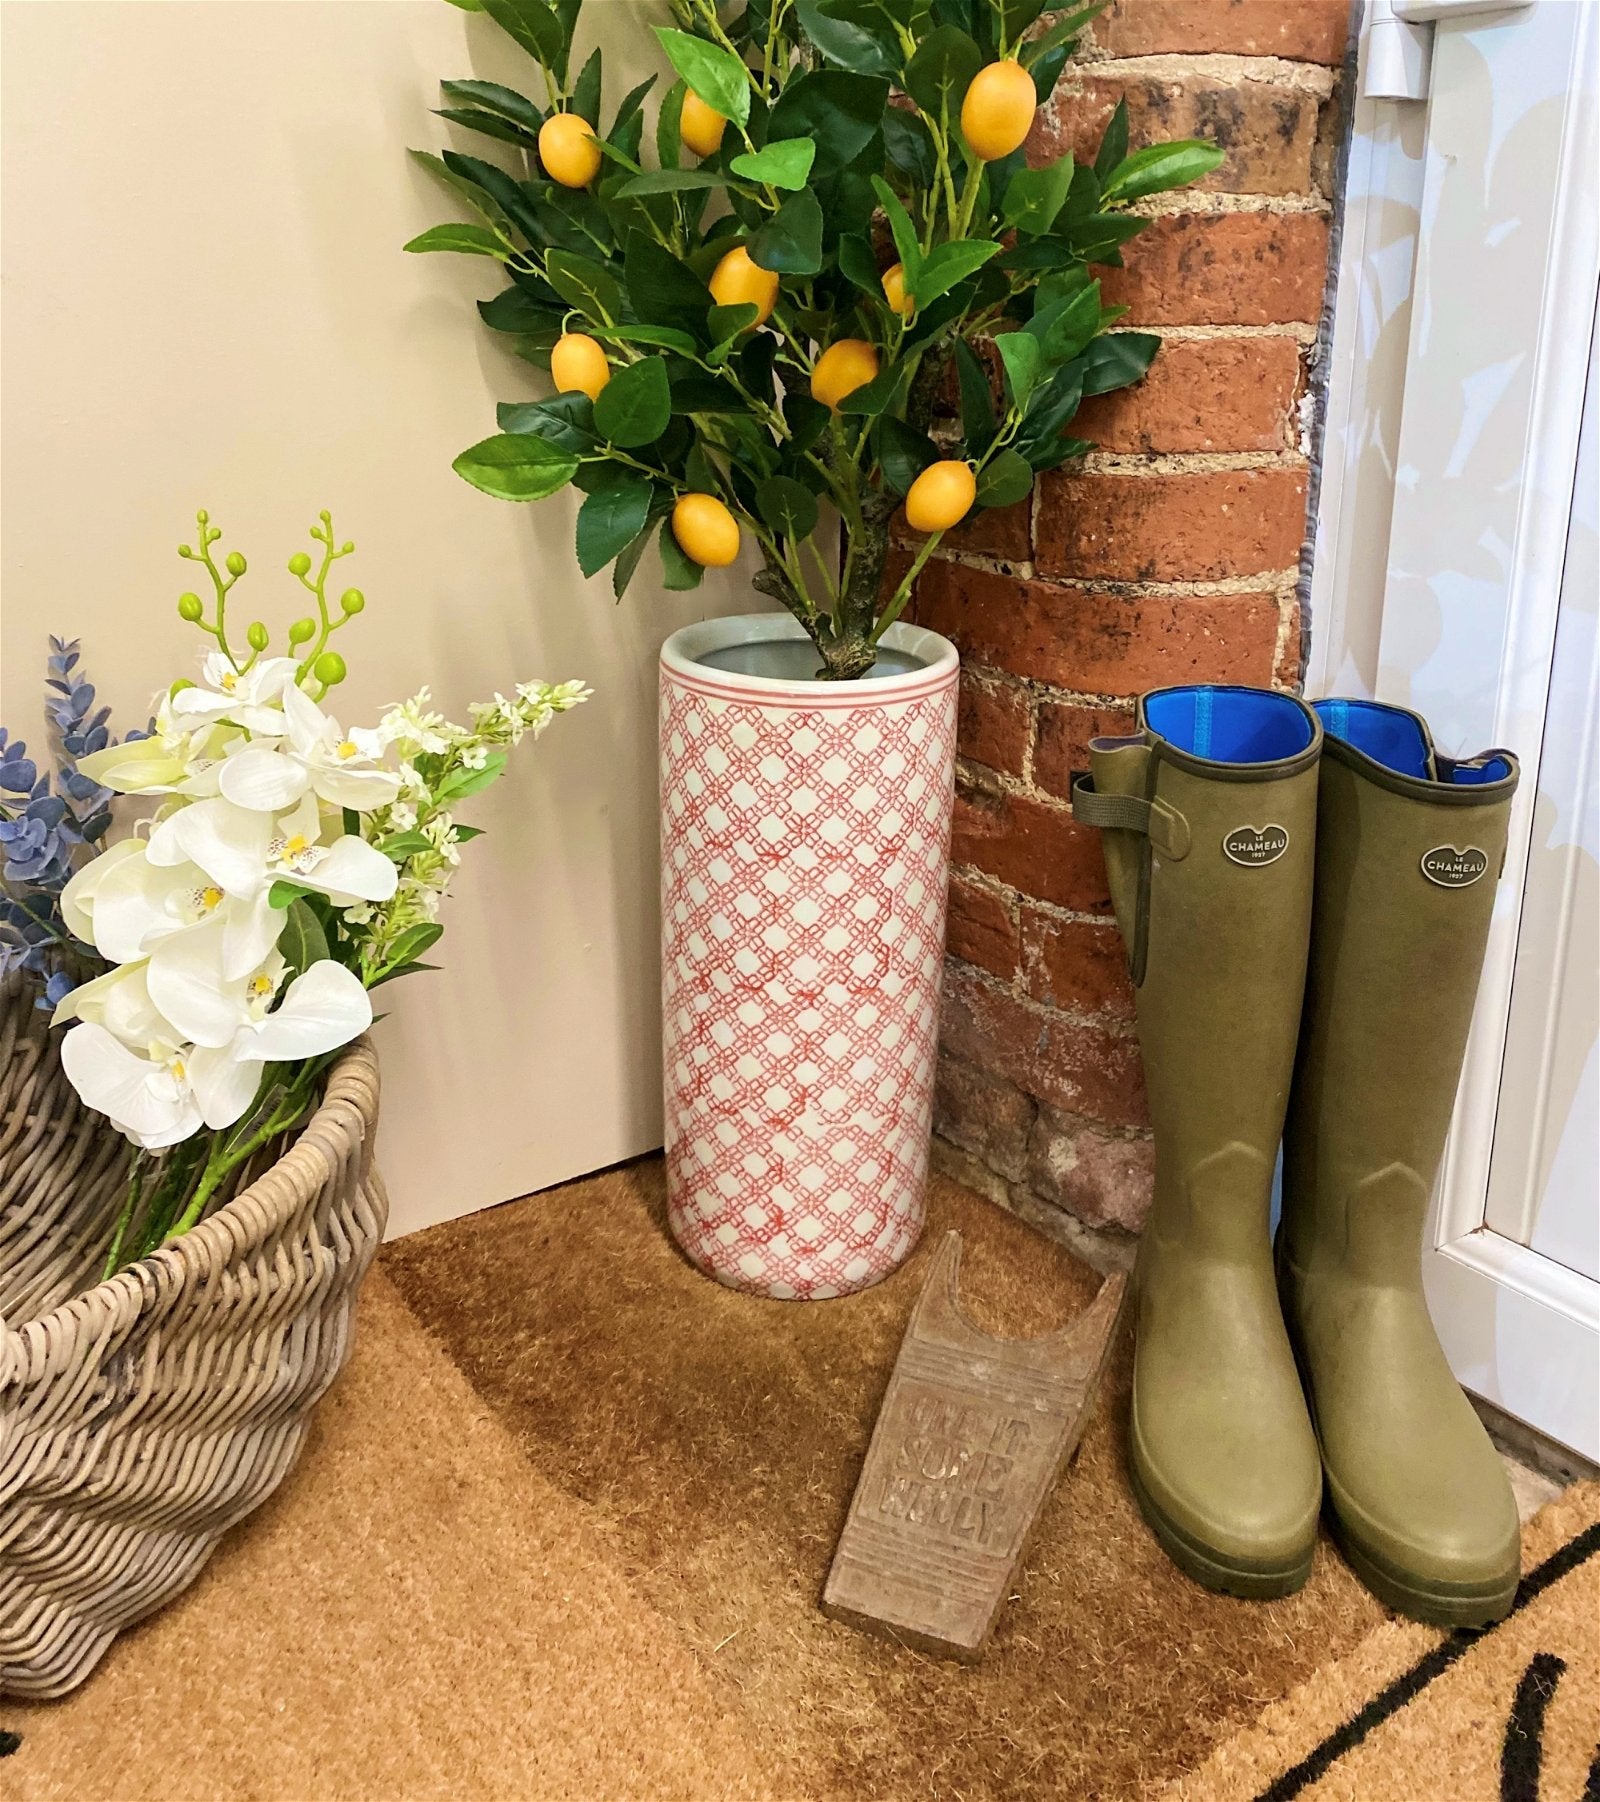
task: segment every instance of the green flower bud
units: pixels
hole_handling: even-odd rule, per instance
[[[242,553],[236,551],[228,554],[225,560],[225,567],[229,573],[235,577],[241,576],[245,573],[247,566],[246,560]]]
[[[317,629],[316,622],[307,616],[294,622],[289,627],[288,636],[291,644],[301,644],[313,637]]]
[[[204,610],[202,601],[196,593],[186,592],[179,597],[177,605],[178,612],[181,618],[190,623],[198,623],[203,617]]]
[[[259,653],[267,648],[269,641],[269,631],[263,622],[255,621],[250,624],[247,630],[247,641],[251,649]]]
[[[316,659],[312,667],[312,672],[316,679],[326,687],[331,687],[344,680],[347,673],[345,661],[339,653],[332,651],[324,651]]]
[[[340,600],[341,610],[347,615],[354,615],[360,613],[365,605],[365,598],[363,592],[353,587],[344,592]]]
[[[289,558],[288,567],[289,573],[297,577],[302,577],[309,572],[311,565],[311,560],[308,554],[301,552],[297,552]]]
[[[202,525],[209,523],[209,511],[202,509],[197,512],[197,521]]]

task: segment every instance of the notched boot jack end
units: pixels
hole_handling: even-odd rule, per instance
[[[1310,932],[1321,724],[1308,706],[1291,696],[1243,688],[1182,687],[1144,696],[1133,737],[1093,741],[1088,775],[1074,782],[1075,817],[1101,828],[1116,917],[1128,951],[1156,1148],[1155,1193],[1135,1264],[1136,1348],[1129,1440],[1129,1475],[1143,1515],[1174,1562],[1206,1587],[1252,1598],[1287,1594],[1302,1585],[1311,1566],[1321,1495],[1320,1459],[1275,1289],[1269,1217],[1272,1177],[1289,1094]]]
[[[1450,1626],[1478,1626],[1503,1616],[1512,1602],[1520,1570],[1519,1517],[1504,1467],[1447,1363],[1428,1314],[1421,1276],[1421,1240],[1458,1087],[1518,776],[1517,759],[1501,750],[1456,764],[1436,754],[1425,722],[1403,708],[1333,699],[1315,704],[1327,732],[1320,768],[1312,945],[1284,1154],[1283,1212],[1276,1252],[1282,1300],[1321,1443],[1330,1527],[1352,1566],[1381,1600],[1410,1616]]]

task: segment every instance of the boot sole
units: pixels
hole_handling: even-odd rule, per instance
[[[1131,1486],[1142,1516],[1169,1558],[1183,1573],[1208,1590],[1250,1600],[1274,1599],[1295,1593],[1305,1584],[1312,1566],[1314,1546],[1308,1548],[1302,1558],[1290,1565],[1272,1566],[1229,1560],[1210,1547],[1203,1547],[1187,1535],[1156,1505],[1140,1476],[1130,1450],[1127,1466]]]
[[[1505,1618],[1514,1600],[1520,1573],[1475,1584],[1430,1584],[1411,1573],[1398,1573],[1363,1548],[1350,1534],[1340,1517],[1330,1507],[1324,1510],[1328,1528],[1341,1554],[1367,1589],[1390,1609],[1424,1623],[1455,1628],[1485,1627]]]

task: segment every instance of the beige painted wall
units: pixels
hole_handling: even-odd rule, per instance
[[[544,379],[499,347],[471,306],[501,284],[486,261],[402,255],[402,242],[457,209],[403,153],[449,140],[432,108],[440,76],[476,75],[524,86],[538,72],[489,23],[434,0],[8,0],[3,27],[3,719],[33,730],[46,633],[79,634],[103,695],[131,725],[197,649],[172,607],[190,574],[173,554],[203,504],[253,564],[239,595],[278,629],[300,611],[284,562],[321,506],[361,548],[344,568],[370,603],[343,641],[353,677],[336,698],[348,724],[429,680],[448,711],[528,675],[591,680],[596,698],[517,755],[511,774],[470,812],[490,834],[470,848],[439,951],[448,971],[398,984],[379,1036],[387,1084],[380,1149],[398,1232],[483,1207],[659,1144],[653,658],[663,636],[689,619],[752,606],[737,571],[708,580],[703,599],[664,596],[652,552],[620,608],[605,577],[585,584],[572,559],[573,497],[526,509],[492,502],[453,476],[449,458],[493,429],[493,400],[537,395]],[[658,65],[646,26],[665,10],[614,0],[588,9],[604,33],[608,104]]]

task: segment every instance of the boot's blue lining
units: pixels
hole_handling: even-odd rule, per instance
[[[1304,751],[1312,740],[1312,727],[1301,706],[1288,697],[1270,691],[1220,686],[1199,685],[1160,691],[1145,697],[1145,718],[1153,730],[1176,747],[1211,761],[1245,764],[1275,762]]]
[[[1385,767],[1412,778],[1461,785],[1479,785],[1499,781],[1511,773],[1508,765],[1502,757],[1489,757],[1477,763],[1455,764],[1442,758],[1436,771],[1432,748],[1420,723],[1407,711],[1375,702],[1337,698],[1312,703],[1329,736],[1343,740]]]

